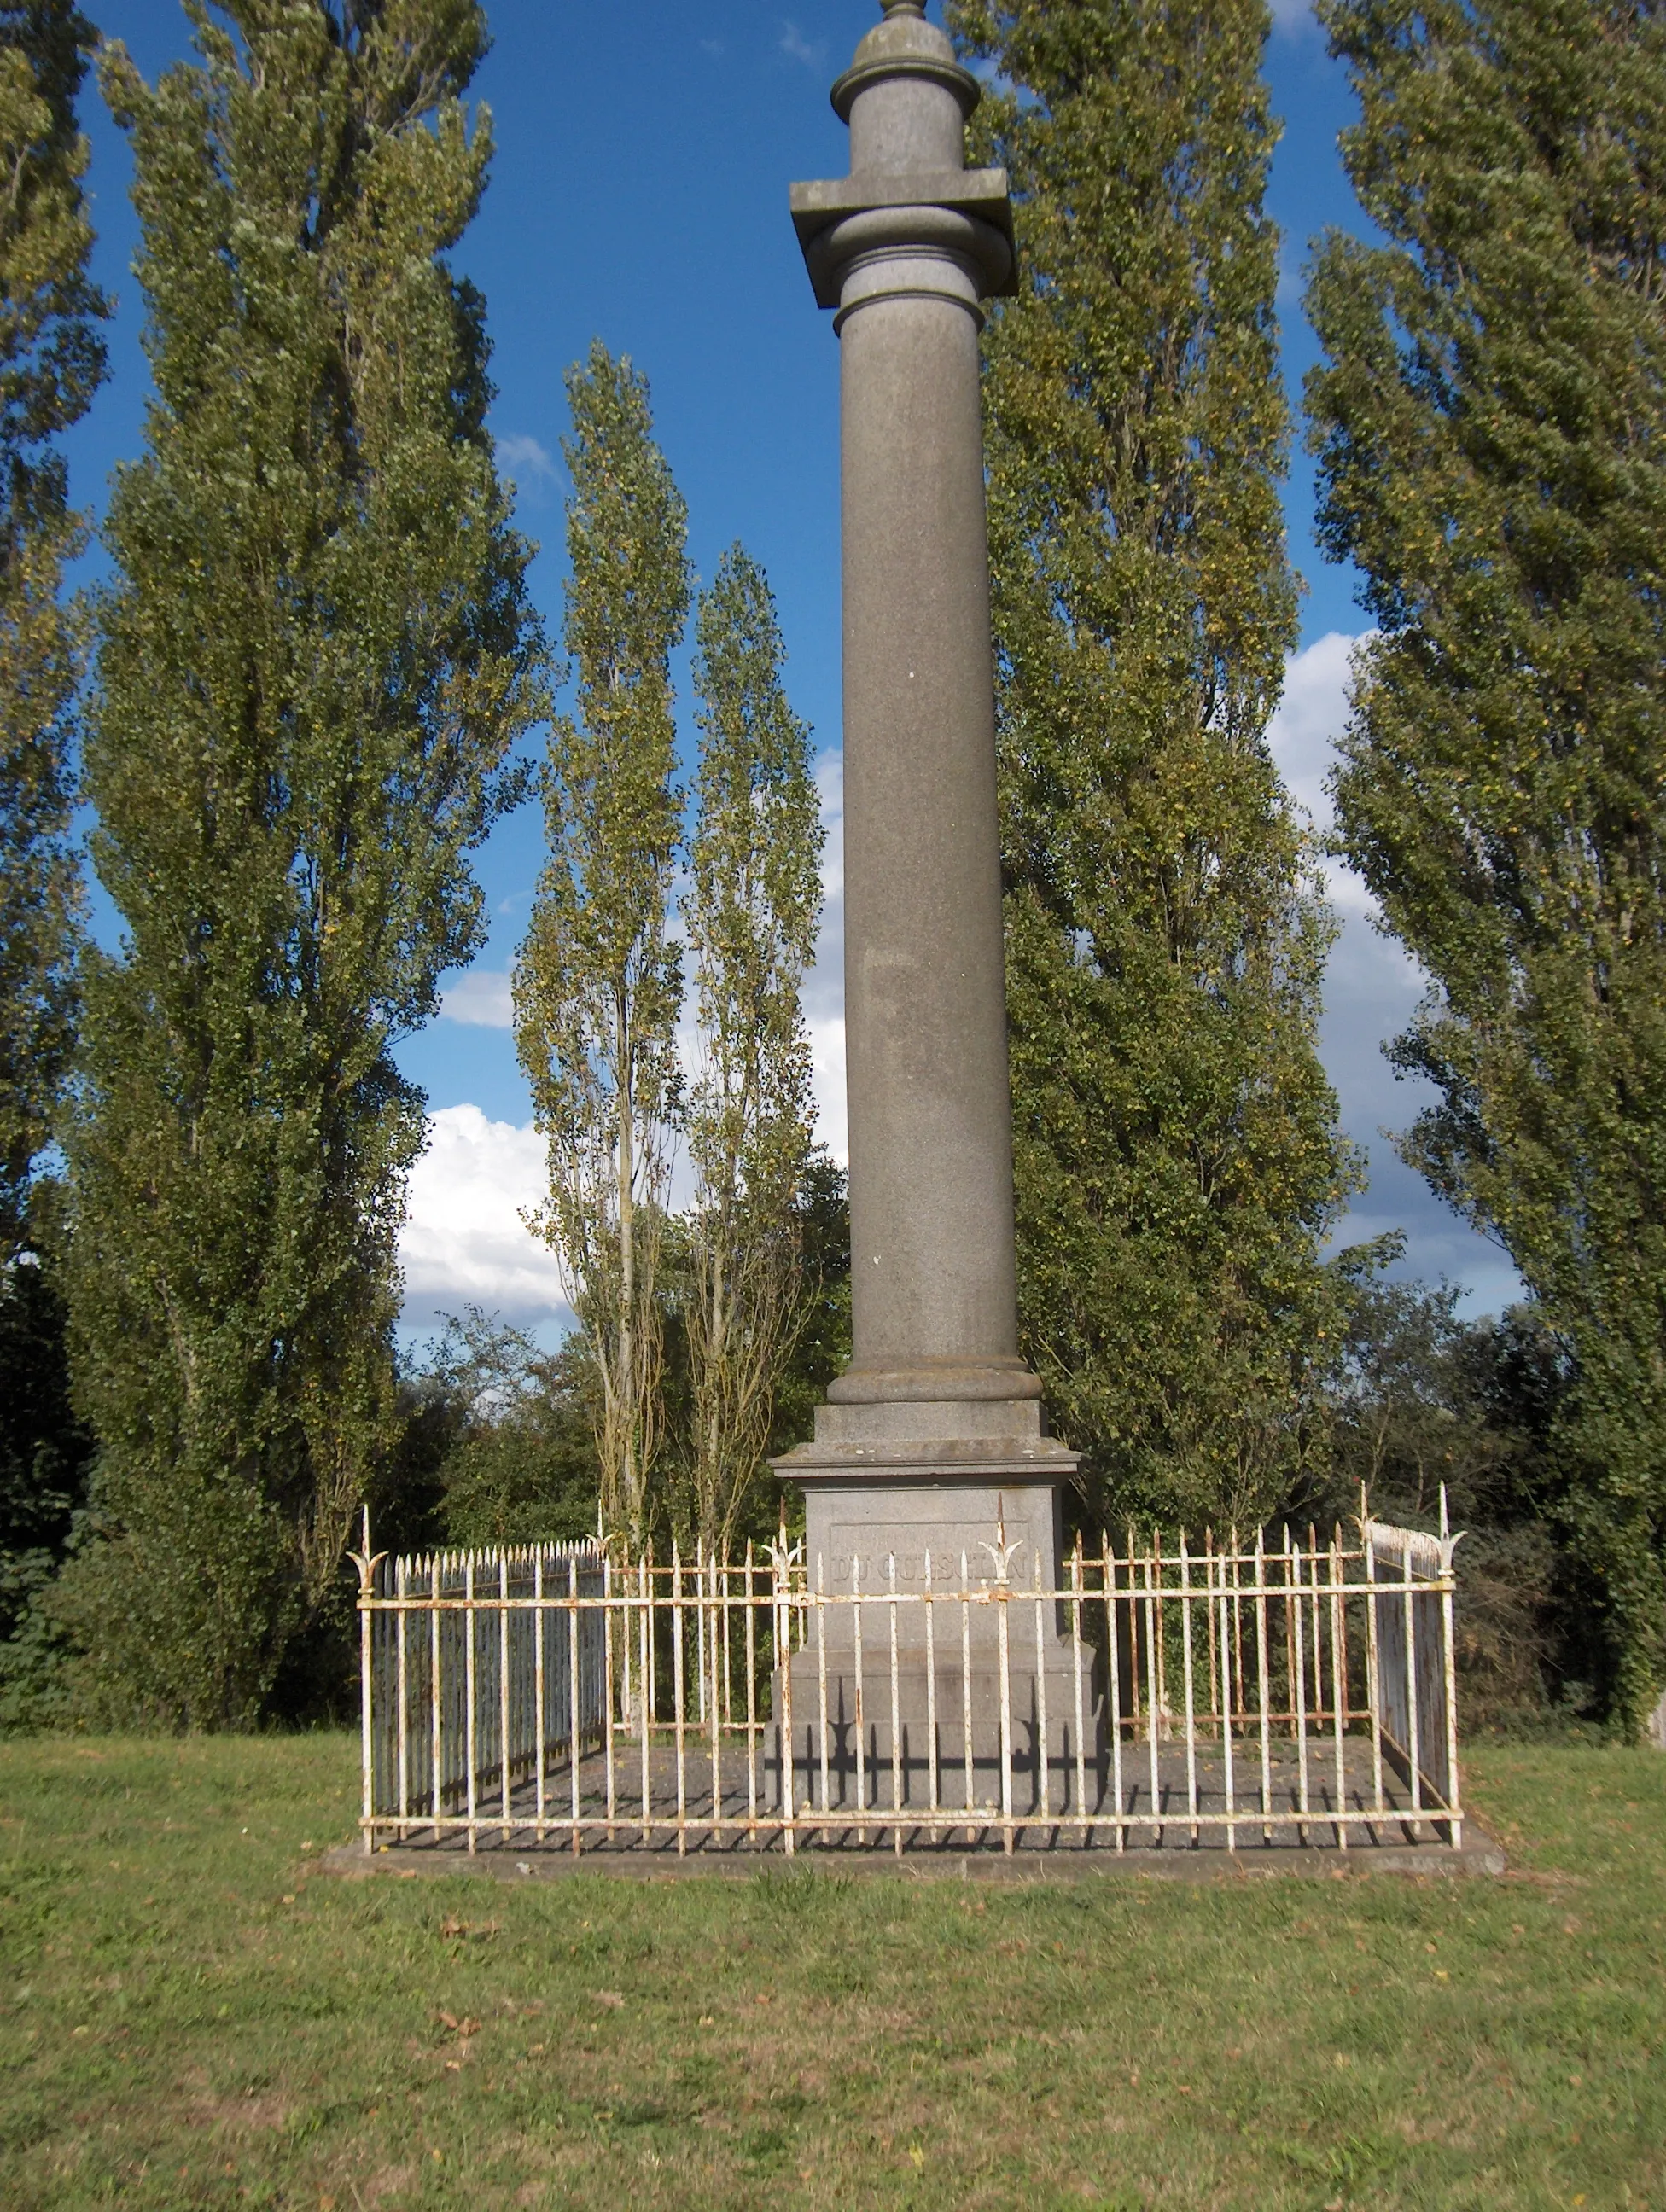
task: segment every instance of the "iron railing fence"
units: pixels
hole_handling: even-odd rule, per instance
[[[1432,1537],[1361,1517],[1353,1533],[1190,1545],[1183,1535],[1073,1549],[1057,1589],[1025,1581],[1000,1526],[974,1558],[890,1557],[875,1587],[862,1586],[860,1562],[808,1561],[784,1540],[738,1560],[621,1559],[593,1544],[394,1558],[371,1553],[368,1522],[360,1570],[365,1848],[421,1842],[587,1849],[926,1845],[1126,1849],[1139,1842],[1225,1844],[1436,1839],[1462,1844],[1453,1640],[1453,1548],[1444,1530]]]
[[[374,1559],[361,1626],[367,1786],[376,1807],[398,1808],[403,1826],[421,1814],[474,1818],[494,1786],[502,1808],[530,1778],[541,1796],[553,1759],[603,1740],[608,1711],[605,1560],[593,1543],[439,1553]],[[569,1601],[564,1613],[552,1615],[548,1601],[557,1596]]]

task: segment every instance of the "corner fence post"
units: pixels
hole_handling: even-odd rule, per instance
[[[362,1829],[365,1855],[374,1855],[375,1814],[372,1605],[375,1568],[385,1555],[372,1553],[368,1504],[362,1508],[361,1553],[350,1553],[359,1576],[358,1608],[360,1623],[362,1753]]]

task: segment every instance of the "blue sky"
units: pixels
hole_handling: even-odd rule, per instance
[[[825,1138],[843,1152],[839,980],[837,349],[829,319],[815,309],[786,210],[789,180],[844,173],[847,146],[826,88],[878,12],[872,0],[488,0],[495,45],[476,87],[491,112],[497,153],[484,210],[455,258],[487,294],[498,396],[492,421],[527,533],[542,543],[532,587],[554,635],[561,620],[563,369],[599,335],[650,377],[659,434],[690,508],[691,557],[704,577],[737,537],[764,564],[778,599],[794,703],[815,727],[830,826],[828,929],[809,997]],[[536,1199],[540,1154],[507,1024],[507,972],[524,928],[540,857],[538,816],[531,807],[500,827],[480,861],[493,922],[489,945],[447,1000],[447,1013],[402,1049],[402,1064],[429,1094],[434,1142],[415,1179],[405,1248],[408,1326],[426,1334],[435,1312],[474,1299],[550,1334],[562,1324],[554,1262],[520,1229],[518,1208]],[[1397,1226],[1408,1236],[1408,1271],[1463,1282],[1474,1310],[1494,1310],[1517,1292],[1504,1256],[1463,1229],[1395,1159],[1378,1126],[1402,1127],[1418,1103],[1414,1087],[1394,1082],[1377,1049],[1415,1005],[1418,981],[1402,955],[1371,932],[1360,887],[1334,872],[1331,889],[1344,925],[1328,983],[1322,1046],[1349,1133],[1371,1152],[1371,1183],[1343,1230],[1348,1239]],[[1304,0],[1279,0],[1267,67],[1286,132],[1275,160],[1269,204],[1285,234],[1280,302],[1286,372],[1294,392],[1313,354],[1298,300],[1309,241],[1327,225],[1359,226],[1335,147],[1349,96]],[[118,299],[110,381],[70,442],[74,497],[98,512],[112,467],[140,449],[145,392],[126,145],[91,92],[85,103],[100,279]],[[1296,455],[1286,500],[1292,555],[1307,583],[1302,646],[1273,738],[1295,795],[1320,814],[1329,741],[1341,725],[1347,641],[1365,626],[1349,576],[1320,560],[1311,543],[1311,470]],[[88,0],[91,13],[151,76],[188,49],[179,0]]]

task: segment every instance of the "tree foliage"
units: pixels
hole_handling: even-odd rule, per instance
[[[471,1306],[459,1317],[450,1317],[423,1377],[424,1390],[447,1410],[453,1433],[438,1471],[443,1537],[451,1545],[469,1547],[573,1540],[595,1535],[599,1476],[593,1438],[593,1372],[581,1345],[569,1340],[553,1353],[544,1352],[524,1332]]]
[[[1466,1727],[1538,1730],[1577,1718],[1589,1693],[1590,1648],[1581,1630],[1575,1580],[1546,1514],[1552,1483],[1548,1443],[1567,1380],[1561,1350],[1535,1306],[1517,1306],[1499,1318],[1466,1322],[1457,1315],[1458,1291],[1450,1286],[1371,1279],[1359,1283],[1350,1304],[1341,1363],[1333,1382],[1332,1462],[1292,1505],[1323,1528],[1358,1514],[1362,1489],[1377,1518],[1410,1527],[1438,1527],[1444,1493],[1451,1528],[1461,1532],[1455,1627],[1460,1703]]]
[[[481,940],[481,900],[467,859],[515,787],[502,764],[539,708],[536,642],[522,593],[526,549],[510,527],[484,423],[489,394],[482,300],[444,262],[478,203],[490,147],[483,116],[470,130],[462,100],[486,40],[473,0],[231,0],[192,8],[196,56],[149,86],[120,46],[106,49],[103,88],[133,143],[152,399],[143,459],[118,473],[106,532],[113,562],[85,753],[97,870],[122,921],[121,951],[87,963],[84,1101],[70,1141],[75,1188],[72,1305],[82,1403],[99,1437],[98,1542],[71,1565],[64,1598],[105,1699],[194,1726],[245,1722],[267,1699],[295,1629],[331,1604],[350,1515],[394,1437],[395,1240],[407,1170],[423,1145],[423,1096],[396,1071],[392,1046],[435,1012],[438,979]]]
[[[566,379],[574,430],[562,447],[571,476],[565,641],[577,690],[576,712],[553,723],[544,789],[548,856],[514,980],[517,1043],[548,1151],[550,1194],[538,1224],[562,1260],[595,1370],[604,1515],[609,1531],[641,1541],[661,1432],[660,1377],[664,1324],[658,1290],[660,1240],[669,1184],[669,1141],[680,1101],[674,1034],[682,997],[680,951],[667,930],[679,831],[670,656],[684,632],[690,591],[684,504],[654,438],[647,380],[598,343]]]
[[[1315,261],[1308,306],[1326,357],[1308,384],[1328,550],[1358,562],[1378,631],[1360,653],[1335,794],[1343,845],[1432,987],[1392,1058],[1437,1087],[1402,1146],[1438,1192],[1505,1245],[1575,1362],[1559,1429],[1563,1513],[1602,1609],[1611,1702],[1634,1725],[1666,1675],[1666,639],[1661,578],[1666,565],[1666,326],[1661,316],[1666,21],[1657,5],[1568,0],[1328,0],[1320,10],[1361,101],[1344,159],[1380,246],[1330,235]]]
[[[988,325],[985,376],[1023,1335],[1066,1436],[1089,1452],[1105,1509],[1191,1522],[1253,1521],[1279,1498],[1314,1445],[1316,1384],[1337,1330],[1337,1290],[1317,1256],[1353,1174],[1314,1045],[1320,976],[1331,927],[1264,737],[1297,630],[1279,500],[1288,433],[1274,343],[1277,236],[1262,206],[1274,131],[1258,72],[1268,16],[1261,0],[1187,0],[1143,9],[1116,0],[962,0],[952,11],[964,49],[999,70],[984,145],[1012,173],[1024,283]]]
[[[92,238],[81,186],[88,155],[74,112],[95,31],[69,0],[11,0],[0,7],[0,1264],[9,1264],[26,1238],[24,1218],[33,1164],[51,1134],[73,1039],[74,957],[79,905],[79,872],[69,843],[70,712],[80,666],[78,626],[62,597],[63,565],[80,543],[80,523],[68,508],[67,466],[54,441],[84,414],[105,368],[98,326],[107,307],[87,275]]]
[[[56,1712],[60,1642],[43,1600],[84,1519],[93,1441],[76,1416],[71,1399],[65,1310],[57,1267],[35,1252],[0,1268],[0,1729],[42,1719]]]
[[[688,1143],[695,1177],[688,1316],[696,1530],[708,1546],[726,1552],[757,1480],[773,1422],[775,1387],[804,1317],[796,1212],[813,1141],[811,1058],[799,987],[813,955],[820,908],[819,860],[823,841],[806,726],[792,712],[781,684],[782,650],[769,588],[757,565],[737,545],[727,553],[697,611],[696,679],[702,730],[684,919],[695,963],[700,1060],[690,1097]]]

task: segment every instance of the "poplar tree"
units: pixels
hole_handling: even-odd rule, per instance
[[[570,566],[564,634],[577,710],[554,720],[544,785],[548,857],[514,979],[517,1043],[548,1151],[550,1194],[535,1222],[560,1257],[594,1370],[603,1515],[607,1532],[642,1542],[664,1423],[659,1386],[665,1336],[659,1280],[672,1131],[681,1104],[674,1034],[683,997],[680,948],[668,938],[668,916],[679,841],[681,796],[673,783],[675,731],[669,658],[684,635],[690,593],[684,504],[654,437],[647,380],[598,342],[566,378],[574,429],[562,447],[573,484],[566,530]]]
[[[1090,1455],[1097,1511],[1248,1525],[1271,1509],[1316,1446],[1317,1384],[1337,1333],[1340,1287],[1319,1255],[1353,1173],[1314,1045],[1322,961],[1331,933],[1306,844],[1269,757],[1265,734],[1298,630],[1279,500],[1289,433],[1274,346],[1277,235],[1262,207],[1274,131],[1259,68],[1268,21],[1262,0],[960,0],[951,14],[966,52],[993,69],[982,150],[1008,167],[1014,191],[1022,289],[994,310],[985,338],[985,385],[1022,1330],[1064,1435]]]
[[[484,114],[470,129],[462,99],[486,44],[483,15],[469,0],[192,0],[195,56],[149,86],[119,45],[105,51],[104,92],[133,145],[152,398],[143,459],[118,472],[106,532],[112,562],[85,757],[97,872],[121,920],[121,951],[87,961],[84,1101],[70,1139],[76,1217],[70,1285],[81,1401],[101,1442],[94,1498],[101,1538],[68,1571],[64,1603],[104,1696],[190,1726],[246,1723],[264,1707],[297,1635],[331,1603],[353,1510],[374,1481],[395,1431],[396,1239],[407,1171],[423,1144],[423,1097],[397,1071],[392,1048],[436,1011],[438,979],[481,941],[481,897],[467,858],[514,788],[504,757],[539,708],[535,640],[522,593],[527,550],[512,529],[491,454],[483,301],[444,261],[476,210],[490,152]]]
[[[684,921],[696,967],[700,1064],[691,1092],[688,1139],[696,1185],[691,1225],[691,1284],[687,1311],[692,1422],[691,1457],[697,1530],[708,1546],[725,1553],[751,1494],[774,1422],[775,1388],[802,1319],[797,1207],[813,1141],[811,1052],[800,1002],[800,981],[813,956],[820,906],[819,861],[823,839],[806,726],[791,710],[781,682],[783,654],[772,597],[763,573],[738,544],[727,553],[697,611],[696,676],[702,739]]]
[[[1307,386],[1327,549],[1359,564],[1377,632],[1359,653],[1335,794],[1342,846],[1431,981],[1427,999],[1389,1056],[1438,1092],[1402,1144],[1438,1192],[1506,1248],[1573,1363],[1553,1439],[1566,1522],[1605,1642],[1608,1700],[1634,1726],[1666,1678],[1666,335],[1660,284],[1666,234],[1666,18],[1658,6],[1593,0],[1329,0],[1320,11],[1361,103],[1343,158],[1381,245],[1330,234],[1317,250],[1307,302],[1325,357]]]
[[[98,325],[107,307],[87,275],[92,238],[82,189],[88,146],[76,130],[75,107],[96,32],[69,0],[9,0],[0,7],[0,1265],[9,1264],[27,1236],[24,1218],[33,1163],[52,1132],[71,1046],[80,874],[67,838],[72,799],[68,757],[81,650],[77,622],[62,596],[64,562],[80,548],[82,526],[68,507],[67,467],[54,440],[84,414],[105,368]]]

